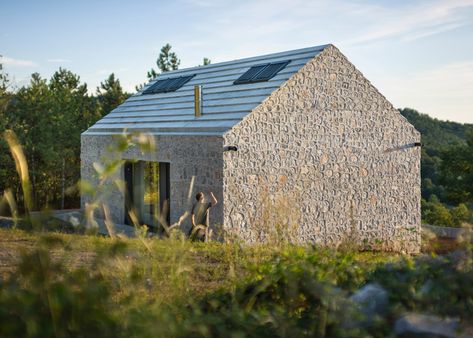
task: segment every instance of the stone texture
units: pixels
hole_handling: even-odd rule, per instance
[[[224,152],[223,174],[224,226],[247,241],[254,242],[260,238],[254,224],[261,224],[260,219],[267,216],[262,209],[268,204],[260,197],[266,193],[270,201],[281,195],[290,202],[282,215],[294,214],[298,217],[297,239],[301,242],[311,242],[330,246],[349,241],[384,250],[419,252],[420,245],[420,148],[392,149],[420,141],[420,134],[369,82],[335,47],[330,46],[308,63],[224,136],[224,145],[237,145],[238,152]]]
[[[413,313],[409,313],[402,317],[396,321],[394,329],[397,337],[409,338],[412,337],[425,337],[448,338],[452,338],[457,336],[457,331],[459,324],[459,320],[457,319],[441,318],[436,316]]]
[[[153,152],[142,153],[138,146],[133,146],[119,156],[123,159],[165,162],[170,162],[170,214],[171,223],[175,223],[186,211],[190,212],[192,204],[195,200],[195,194],[200,191],[208,194],[211,190],[220,202],[211,210],[210,219],[212,226],[222,225],[223,219],[222,186],[222,172],[223,162],[222,151],[223,145],[221,137],[199,136],[154,136],[156,148]],[[81,135],[81,177],[95,185],[98,183],[93,163],[105,163],[106,159],[112,156],[107,149],[116,142],[113,135]],[[115,188],[112,182],[108,182],[105,200],[109,207],[113,221],[119,224],[124,223],[125,213],[125,203],[123,194]],[[181,228],[186,232],[190,227],[189,217]],[[82,208],[91,199],[84,195],[81,199]],[[118,179],[124,180],[124,171],[122,167],[118,171]],[[191,186],[191,203],[188,202],[188,195]]]
[[[349,299],[356,304],[363,315],[365,320],[369,321],[373,317],[377,315],[381,315],[385,313],[389,303],[387,291],[378,284],[371,283],[364,286],[360,289],[355,292]]]

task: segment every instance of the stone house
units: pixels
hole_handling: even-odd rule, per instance
[[[95,182],[94,163],[101,161],[118,134],[138,132],[153,136],[156,148],[152,153],[142,153],[135,147],[124,152],[121,158],[129,160],[119,171],[119,177],[126,182],[127,191],[117,191],[107,198],[111,217],[117,224],[126,222],[126,194],[130,197],[142,223],[153,224],[153,216],[169,201],[168,221],[174,223],[191,208],[189,197],[200,191],[214,193],[220,202],[211,210],[211,226],[233,232],[247,242],[260,241],[264,217],[270,217],[272,222],[290,226],[297,241],[333,245],[349,240],[388,250],[416,252],[420,246],[420,134],[334,45],[319,46],[179,70],[163,73],[81,135],[81,174],[83,179]],[[181,226],[185,231],[190,226],[187,220]],[[88,196],[82,196],[83,207],[89,200]],[[281,214],[278,221],[274,213]]]

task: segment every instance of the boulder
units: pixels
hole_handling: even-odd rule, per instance
[[[408,313],[395,322],[394,330],[397,336],[401,338],[421,337],[438,338],[450,338],[456,337],[459,324],[459,320],[452,318],[442,318],[437,316],[414,313]]]
[[[363,315],[368,319],[376,315],[384,314],[386,312],[388,304],[388,294],[386,290],[378,284],[374,283],[371,283],[364,286],[360,289],[355,292],[350,298],[351,301],[355,303],[355,304]]]
[[[368,327],[372,325],[383,316],[386,312],[389,304],[387,291],[379,285],[374,283],[370,283],[356,291],[350,298],[350,300],[354,306],[355,311],[343,325],[345,328]]]

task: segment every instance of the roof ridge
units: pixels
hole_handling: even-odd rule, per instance
[[[194,70],[201,70],[205,68],[206,70],[218,67],[224,65],[233,64],[231,63],[240,62],[256,61],[259,59],[282,56],[286,54],[297,54],[305,52],[317,51],[321,51],[332,44],[325,44],[309,47],[307,47],[279,52],[257,55],[243,58],[224,61],[203,66],[204,65],[190,67],[169,71],[164,73],[160,73],[155,79],[151,80],[148,83],[159,79],[160,76],[164,76],[169,77],[173,75]]]

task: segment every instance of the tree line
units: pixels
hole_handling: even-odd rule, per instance
[[[466,222],[473,223],[473,124],[465,124],[435,119],[407,107],[399,111],[421,132],[422,138],[421,168],[422,208],[422,217],[424,222],[435,225],[459,226]]]
[[[87,84],[81,82],[79,76],[68,70],[60,68],[47,80],[37,73],[32,74],[29,84],[13,92],[8,90],[9,78],[3,72],[2,99],[2,104],[0,112],[0,130],[10,130],[14,131],[23,147],[27,160],[35,210],[47,206],[54,208],[73,208],[79,205],[79,192],[68,189],[74,186],[80,177],[80,134],[112,109],[123,102],[130,95],[122,89],[119,81],[112,72],[97,88],[95,94],[89,94]],[[6,142],[2,139],[0,143],[0,185],[1,189],[12,188],[16,200],[22,200],[21,188],[15,165]]]
[[[89,93],[87,84],[81,81],[80,76],[64,68],[59,68],[48,80],[37,73],[32,73],[29,84],[14,90],[9,76],[4,70],[0,58],[0,196],[7,187],[11,189],[16,200],[22,205],[21,186],[13,159],[4,137],[4,131],[11,130],[16,134],[27,158],[32,194],[34,202],[33,209],[51,208],[55,209],[76,208],[80,205],[79,191],[75,188],[80,177],[80,135],[98,120],[126,100],[130,95],[122,87],[118,78],[112,73],[97,87],[94,93]],[[172,50],[171,45],[167,44],[162,48],[156,61],[157,69],[151,69],[147,74],[147,79],[151,80],[163,72],[178,69],[180,60]],[[204,57],[204,64],[209,64],[210,60]]]

